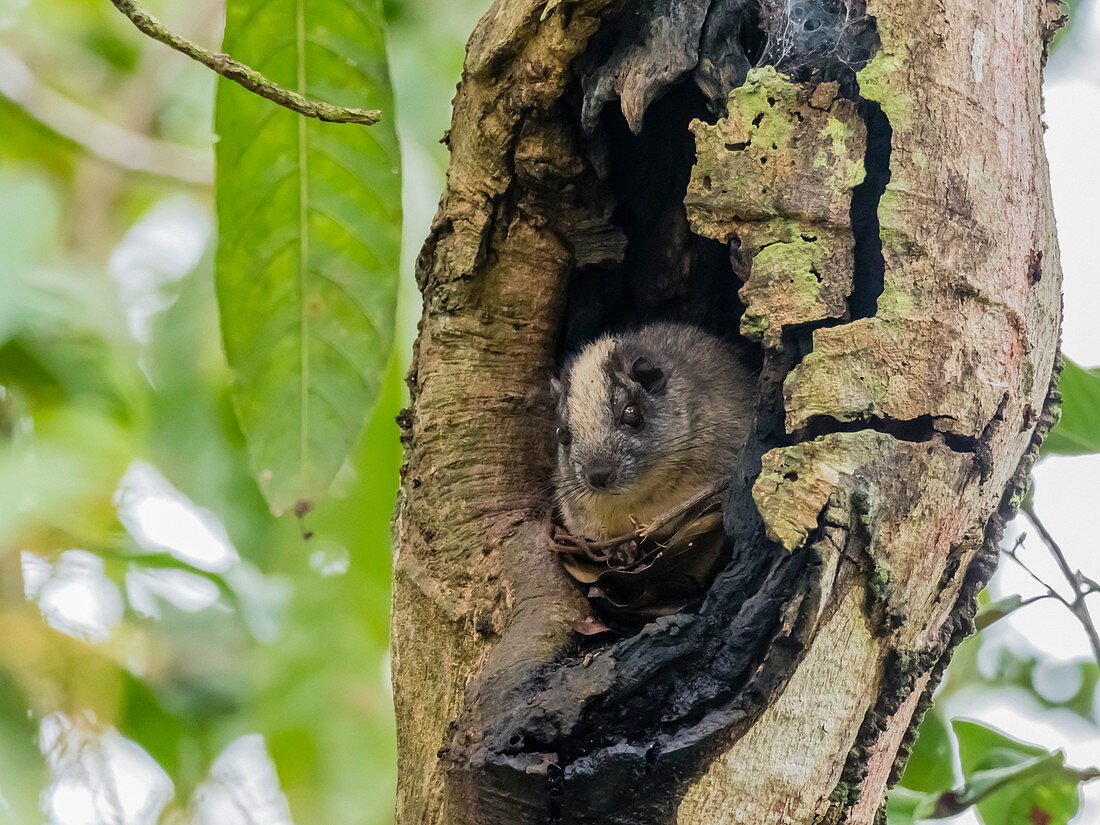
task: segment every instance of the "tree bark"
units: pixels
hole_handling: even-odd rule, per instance
[[[454,106],[447,187],[416,270],[425,305],[409,378],[412,404],[399,418],[407,451],[396,534],[393,641],[399,752],[398,823],[746,823],[873,823],[954,645],[971,630],[975,599],[994,567],[1001,528],[1014,511],[1050,417],[1060,316],[1060,272],[1040,122],[1042,66],[1060,6],[1047,0],[870,0],[846,4],[850,20],[826,56],[801,54],[780,4],[699,0],[498,0],[474,31]],[[732,558],[699,605],[622,639],[586,640],[571,629],[591,608],[550,552],[547,539],[554,446],[549,379],[562,354],[605,328],[658,318],[689,320],[729,337],[762,366],[756,427],[724,505]]]

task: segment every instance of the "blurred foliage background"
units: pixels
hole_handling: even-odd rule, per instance
[[[234,410],[215,296],[214,75],[142,36],[105,0],[0,0],[0,821],[21,825],[279,824],[378,825],[392,821],[395,749],[388,667],[390,526],[400,453],[395,424],[418,307],[411,266],[435,208],[448,158],[441,144],[466,39],[489,0],[385,0],[388,54],[402,164],[403,228],[395,344],[379,356],[377,397],[369,424],[336,478],[333,493],[302,518],[273,515],[256,480]],[[1067,655],[1048,656],[1042,624],[1027,618],[1042,587],[998,574],[985,618],[990,628],[961,647],[891,810],[892,824],[945,815],[944,791],[980,804],[961,816],[1024,825],[1066,822],[1076,814],[1088,765],[1100,761],[1095,694],[1100,671],[1085,646]],[[1100,450],[1100,378],[1073,367],[1067,414],[1054,446],[1071,455]],[[149,0],[147,7],[174,31],[211,48],[221,42],[222,0]],[[1075,72],[1099,41],[1093,28],[1079,24],[1060,38],[1052,67]],[[1035,729],[998,731],[956,718],[965,715],[1011,728],[1018,715],[1044,719],[1046,739],[1035,747]],[[1001,706],[1022,709],[1016,717],[981,713]],[[1071,770],[1057,748],[1076,742]],[[1095,805],[1073,821],[1100,821]],[[398,222],[396,203],[377,220]],[[1100,347],[1076,357],[1100,363]]]
[[[193,819],[205,823],[385,823],[391,821],[396,758],[387,660],[391,519],[400,453],[395,423],[418,300],[403,294],[398,338],[373,416],[330,496],[302,521],[315,536],[307,543],[294,516],[273,517],[257,486],[232,408],[214,291],[213,115],[215,76],[140,34],[105,0],[0,0],[0,500],[0,823],[147,823]],[[385,4],[405,180],[408,249],[402,267],[402,291],[412,288],[411,263],[441,190],[447,151],[440,145],[468,34],[487,5],[483,0],[403,0]],[[192,40],[217,49],[222,34],[223,2],[153,0],[147,9]]]

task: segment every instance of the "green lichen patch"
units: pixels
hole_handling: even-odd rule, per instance
[[[835,188],[837,192],[844,192],[853,188],[861,183],[865,177],[864,159],[862,155],[853,157],[848,148],[848,143],[855,135],[851,124],[830,116],[821,132],[823,144],[814,161],[815,168],[832,168],[835,172],[826,179],[826,184]]]
[[[852,290],[853,240],[850,225],[851,190],[863,180],[867,130],[852,101],[837,96],[836,84],[796,85],[770,67],[751,70],[745,83],[730,94],[727,116],[712,125],[695,120],[696,159],[684,204],[694,232],[722,241],[736,241],[743,265],[739,274],[746,282],[740,294],[748,309],[742,320],[742,332],[772,348],[779,345],[784,327],[847,318],[847,297]]]
[[[875,598],[884,601],[888,600],[891,584],[890,566],[880,558],[874,558],[872,548],[868,548],[868,553],[872,556],[873,564],[873,569],[869,578],[868,584],[870,591]]]
[[[836,97],[835,84],[821,84],[813,90],[791,83],[769,66],[750,71],[745,83],[730,94],[727,116],[712,126],[701,121],[693,121],[697,158],[685,200],[695,232],[723,240],[743,221],[768,221],[777,217],[796,218],[802,222],[847,225],[851,188],[863,180],[866,129],[852,101]]]
[[[771,347],[779,347],[783,327],[826,319],[846,317],[846,297],[851,284],[852,256],[850,243],[845,245],[843,235],[818,227],[816,235],[795,234],[793,239],[774,242],[760,249],[752,260],[747,280],[739,293],[747,309],[742,318],[742,333]]]
[[[743,85],[730,93],[729,110],[729,134],[743,136],[745,141],[762,148],[772,145],[786,148],[790,143],[792,131],[792,121],[785,115],[797,108],[799,102],[798,87],[779,74],[773,66],[750,69]]]
[[[908,59],[908,50],[900,44],[895,51],[889,52],[881,48],[869,63],[857,73],[860,93],[862,97],[879,103],[895,131],[907,131],[911,123],[912,102],[902,90],[906,85],[892,76],[903,69]]]
[[[839,327],[815,330],[812,350],[784,383],[787,429],[793,432],[804,428],[813,416],[826,416],[844,422],[874,418],[907,421],[930,417],[939,430],[973,438],[980,434],[993,416],[1008,386],[987,354],[997,337],[996,317],[971,300],[965,314],[953,318],[883,317],[861,319]],[[967,339],[975,342],[971,348],[947,351],[942,342],[956,339],[960,323],[978,332]],[[892,294],[895,303],[905,297]]]
[[[917,308],[917,300],[911,292],[900,289],[894,281],[886,280],[883,290],[878,299],[878,314],[887,318],[911,317]]]

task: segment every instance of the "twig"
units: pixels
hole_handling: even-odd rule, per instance
[[[1018,536],[1012,549],[1002,548],[1002,552],[1024,570],[1033,580],[1047,591],[1044,596],[1055,599],[1064,605],[1065,607],[1070,608],[1070,603],[1047,582],[1036,574],[1024,561],[1019,558],[1018,551],[1026,539],[1026,534],[1023,533]]]
[[[110,0],[143,33],[206,66],[218,74],[275,103],[303,115],[327,122],[372,125],[381,120],[380,110],[367,110],[337,106],[327,103],[308,100],[300,94],[284,89],[253,69],[226,54],[208,51],[182,38],[166,29],[163,25],[131,0]]]
[[[575,555],[583,554],[593,561],[602,562],[610,560],[618,549],[631,542],[639,543],[660,528],[665,526],[709,498],[720,494],[728,486],[726,482],[720,482],[699,491],[681,503],[659,516],[647,525],[641,526],[633,532],[602,540],[589,540],[583,537],[573,536],[557,525],[550,523],[549,533],[552,549],[560,553]]]
[[[714,484],[697,492],[690,498],[654,519],[650,524],[641,526],[638,531],[639,538],[645,538],[703,501],[724,491],[729,484],[723,481]]]
[[[1028,518],[1036,528],[1057,563],[1062,574],[1073,589],[1074,597],[1071,601],[1060,596],[1056,596],[1072,612],[1084,629],[1091,645],[1095,661],[1100,665],[1100,635],[1088,609],[1085,598],[1098,591],[1093,582],[1086,582],[1080,571],[1074,572],[1068,563],[1063,551],[1037,515],[1032,505],[1028,504],[1022,508]],[[1049,585],[1045,585],[1049,591],[1053,592]]]
[[[189,184],[208,185],[213,182],[212,153],[152,138],[123,128],[80,105],[41,82],[21,59],[7,49],[0,47],[0,94],[22,109],[27,115],[53,132],[73,142],[95,157],[127,170],[173,178]]]

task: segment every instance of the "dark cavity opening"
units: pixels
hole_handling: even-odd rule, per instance
[[[864,181],[854,189],[850,209],[850,219],[854,242],[854,265],[853,288],[848,301],[849,312],[852,320],[876,315],[878,299],[884,290],[885,267],[878,214],[879,202],[891,177],[890,166],[892,127],[878,102],[860,99],[859,112],[867,128],[867,143],[864,162],[866,175]]]
[[[623,262],[615,267],[584,267],[574,273],[568,288],[563,332],[559,348],[560,361],[601,334],[628,329],[659,320],[692,323],[735,344],[757,367],[762,357],[759,348],[741,338],[738,329],[744,307],[737,293],[742,283],[734,273],[728,244],[693,234],[687,220],[684,199],[695,158],[694,139],[688,127],[693,118],[715,123],[708,100],[694,83],[681,81],[648,107],[640,134],[633,134],[617,104],[606,105],[591,135],[578,128],[578,139],[614,196],[616,206],[611,220],[625,233],[628,242]]]
[[[870,430],[888,434],[899,440],[914,443],[929,443],[942,442],[948,449],[958,453],[976,453],[978,445],[978,438],[942,431],[936,428],[936,421],[932,415],[924,415],[914,419],[904,420],[870,417],[862,418],[852,421],[841,421],[829,416],[818,415],[810,418],[800,436],[807,440],[830,434],[856,432]]]

